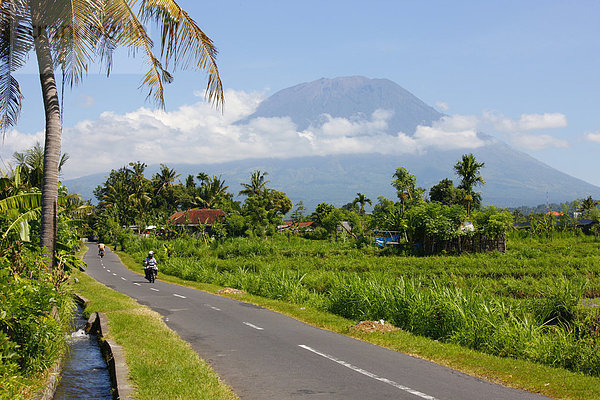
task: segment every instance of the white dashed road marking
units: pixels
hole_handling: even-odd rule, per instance
[[[138,283],[134,282],[133,284],[138,286],[142,286]]]
[[[118,275],[116,273],[112,273],[113,277],[114,276]]]
[[[173,296],[174,296],[185,299],[187,297],[177,294],[173,294]]]
[[[262,328],[248,322],[244,322],[242,323],[257,330],[264,330],[264,328]]]
[[[126,281],[126,278],[122,277],[120,278],[125,281]]]
[[[150,288],[150,290],[157,291],[158,293],[159,290],[154,288]]]
[[[205,306],[210,308],[216,311],[221,311],[221,309],[217,307],[211,306],[213,305],[205,304]]]
[[[434,397],[426,394],[397,383],[389,379],[380,377],[375,374],[355,366],[342,360],[340,360],[332,356],[318,351],[308,346],[304,345],[299,345],[299,347],[303,348],[312,352],[318,355],[328,359],[364,375],[381,382],[386,383],[399,389],[414,395],[427,400],[438,400]]]

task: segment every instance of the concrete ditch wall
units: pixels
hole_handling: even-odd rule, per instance
[[[121,347],[112,340],[104,337],[104,333],[108,332],[107,317],[102,313],[93,313],[88,320],[85,329],[87,333],[92,333],[97,335],[102,353],[107,364],[111,381],[113,400],[134,400],[134,388],[129,378],[129,369],[125,361],[124,353]],[[37,400],[52,400],[60,379],[61,372],[64,362],[62,358],[50,369],[48,378],[45,386],[40,392]],[[85,308],[88,299],[76,295],[76,301]]]

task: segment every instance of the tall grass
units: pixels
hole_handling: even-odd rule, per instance
[[[597,346],[600,335],[600,317],[581,310],[578,305],[582,296],[598,285],[600,253],[595,243],[572,238],[561,239],[554,248],[543,242],[518,242],[513,244],[508,254],[471,255],[454,257],[383,257],[327,242],[311,242],[293,238],[272,240],[244,239],[229,241],[215,248],[190,240],[173,242],[176,256],[160,259],[162,272],[185,279],[238,288],[259,296],[306,304],[355,320],[385,320],[407,331],[437,340],[458,344],[494,355],[525,359],[600,377],[600,354]],[[162,242],[146,238],[127,251],[140,260],[146,251],[160,249]]]

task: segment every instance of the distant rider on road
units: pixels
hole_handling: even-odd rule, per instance
[[[148,257],[145,258],[144,263],[144,270],[146,278],[150,280],[149,277],[151,272],[154,272],[154,276],[156,276],[158,272],[157,261],[155,257],[154,259],[154,252],[149,250]],[[155,270],[153,271],[150,270]]]
[[[98,255],[103,256],[105,251],[105,245],[106,244],[100,243],[98,245]]]

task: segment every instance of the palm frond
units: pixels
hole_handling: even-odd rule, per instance
[[[65,74],[65,78],[71,86],[78,84],[87,72],[88,63],[92,61],[102,33],[102,26],[103,0],[59,0],[49,8],[55,13],[49,26],[49,36],[55,56],[55,64],[61,67]]]
[[[4,131],[9,127],[16,125],[20,113],[23,96],[18,82],[12,74],[27,62],[27,54],[32,48],[33,44],[32,29],[27,5],[24,0],[14,0],[0,2],[0,130]]]
[[[133,11],[134,0],[107,0],[105,4],[103,17],[104,37],[102,52],[104,61],[109,63],[106,72],[110,72],[112,58],[111,54],[113,49],[120,45],[128,47],[133,54],[141,50],[149,68],[145,75],[141,87],[148,87],[148,97],[152,96],[154,100],[160,107],[164,107],[164,90],[163,83],[169,83],[173,80],[172,76],[162,65],[160,61],[152,52],[153,43],[142,24]]]
[[[75,209],[68,212],[68,214],[69,218],[74,219],[74,218],[81,219],[85,218],[87,215],[95,209],[95,207],[91,205],[81,205]]]
[[[180,67],[184,69],[195,68],[206,71],[208,75],[208,82],[206,92],[207,99],[218,107],[222,107],[224,100],[223,89],[216,63],[217,50],[212,41],[196,24],[190,16],[173,0],[143,0],[140,9],[142,21],[154,21],[159,27],[161,34],[161,55],[164,59],[166,68],[172,61],[174,68]]]

